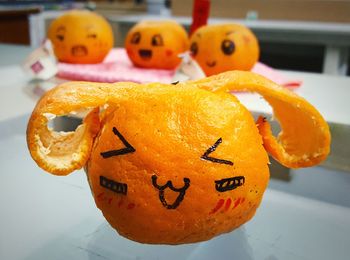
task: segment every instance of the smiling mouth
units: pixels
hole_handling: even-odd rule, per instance
[[[75,45],[77,46],[73,46],[71,50],[72,55],[78,57],[86,56],[88,53],[88,51],[86,47],[82,45]]]
[[[120,193],[126,195],[127,193],[127,184],[123,183],[120,183],[113,180],[107,178],[103,176],[100,176],[100,185],[105,188],[110,190],[116,193]]]
[[[183,201],[185,194],[186,191],[190,185],[190,179],[186,178],[183,179],[184,183],[184,186],[180,188],[175,188],[170,180],[164,185],[160,186],[157,182],[157,177],[158,176],[154,175],[151,177],[152,181],[152,185],[159,190],[159,198],[163,206],[168,209],[176,209],[180,204]],[[174,192],[178,192],[179,193],[175,201],[171,204],[170,204],[166,201],[164,191],[167,187],[168,188]]]
[[[214,62],[206,62],[206,65],[210,67],[214,67],[216,65],[216,61],[212,61]]]
[[[140,49],[139,51],[139,55],[142,59],[147,60],[151,59],[152,57],[152,51],[147,49]]]
[[[236,176],[238,177],[227,178],[215,181],[215,186],[217,191],[222,192],[223,192],[235,189],[238,187],[242,186],[245,182],[245,177],[243,176]]]

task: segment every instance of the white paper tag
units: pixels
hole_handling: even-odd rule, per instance
[[[55,55],[54,55],[51,42],[49,40],[45,40],[45,42],[38,48],[33,51],[25,60],[22,65],[23,70],[28,74],[34,79],[39,79],[46,80],[56,75],[58,71]]]
[[[186,52],[179,55],[179,57],[183,59],[176,71],[174,76],[172,80],[173,82],[177,82],[177,81],[181,82],[189,80],[193,80],[200,79],[205,77],[205,75],[203,71],[197,62],[191,57],[190,52]]]

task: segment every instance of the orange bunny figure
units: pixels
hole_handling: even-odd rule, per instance
[[[329,152],[330,136],[328,126],[317,110],[304,99],[260,76],[249,72],[231,71],[200,80],[180,83],[176,85],[155,83],[139,84],[126,82],[110,84],[102,83],[74,82],[66,83],[51,90],[39,101],[29,121],[27,132],[28,147],[34,160],[45,170],[55,175],[66,175],[79,168],[85,167],[96,205],[102,212],[109,223],[123,236],[142,243],[171,244],[191,243],[206,240],[223,233],[232,231],[252,218],[261,201],[269,179],[268,152],[285,166],[295,168],[315,165],[325,159]],[[227,92],[234,90],[254,91],[260,93],[271,105],[283,131],[277,139],[270,132],[268,122],[260,118],[257,126],[248,110],[234,96]],[[53,115],[62,116],[81,109],[91,109],[82,124],[74,132],[60,133],[47,129],[48,118]]]

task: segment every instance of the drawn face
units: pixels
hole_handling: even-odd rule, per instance
[[[170,69],[174,69],[180,62],[179,54],[185,52],[188,47],[188,41],[186,32],[181,26],[174,22],[166,21],[160,22],[144,21],[134,26],[128,33],[125,43],[125,47],[129,57],[135,66],[147,68]]]
[[[250,70],[258,60],[259,54],[259,48],[256,37],[254,35],[249,29],[243,26],[234,24],[229,24],[227,25],[215,25],[205,26],[196,31],[192,36],[190,40],[190,50],[193,56],[203,69],[207,76],[216,74],[230,70]]]
[[[93,13],[85,11],[70,11],[55,20],[51,25],[49,29],[49,38],[53,44],[55,54],[59,61],[71,63],[97,63],[102,62],[105,57],[113,46],[113,35],[110,26],[104,18]]]
[[[88,175],[97,206],[101,209],[107,219],[119,232],[139,241],[143,232],[150,232],[151,225],[159,225],[158,221],[166,217],[168,223],[173,223],[172,230],[191,240],[191,235],[186,233],[187,219],[180,214],[191,214],[190,219],[195,218],[198,224],[198,232],[204,232],[200,229],[201,224],[210,225],[216,233],[222,232],[219,222],[229,218],[237,218],[230,228],[235,228],[245,222],[247,216],[252,216],[259,203],[268,178],[267,156],[263,156],[264,160],[258,161],[262,154],[266,154],[262,146],[253,121],[247,122],[242,119],[247,111],[237,102],[219,100],[217,94],[205,99],[192,100],[191,90],[175,92],[166,100],[145,94],[142,100],[134,100],[126,107],[109,107],[105,112],[104,124],[95,144],[88,166]],[[183,130],[179,121],[191,122],[192,128]],[[246,135],[256,134],[251,143],[244,143]],[[214,104],[204,110],[200,110],[205,101]],[[178,111],[176,117],[171,118],[171,113],[174,109]],[[144,222],[137,218],[142,215],[150,221]],[[197,114],[188,113],[191,109],[199,110]],[[220,109],[213,105],[220,101]],[[249,167],[253,161],[257,168]],[[164,233],[163,242],[169,239]],[[164,107],[161,111],[156,110],[158,106]],[[209,122],[217,122],[216,126]],[[210,222],[215,217],[216,221]],[[209,237],[214,234],[204,235]],[[187,131],[185,135],[182,131]]]

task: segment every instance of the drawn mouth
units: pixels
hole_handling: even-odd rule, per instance
[[[216,61],[212,61],[214,62],[206,62],[206,65],[210,67],[214,67],[216,65]]]
[[[238,177],[227,178],[215,181],[215,186],[217,191],[222,192],[223,192],[235,189],[238,187],[242,186],[245,182],[245,177],[243,176],[236,176]]]
[[[173,209],[177,208],[184,198],[186,190],[187,190],[190,185],[190,179],[186,178],[182,179],[184,180],[184,186],[181,188],[175,188],[170,180],[165,185],[161,186],[157,184],[157,176],[153,174],[152,178],[152,182],[153,186],[157,188],[159,191],[159,198],[163,206],[168,209]],[[168,188],[173,191],[179,193],[179,194],[176,199],[172,204],[169,204],[166,200],[164,196],[164,191],[167,187]]]
[[[148,60],[152,58],[152,51],[147,49],[140,49],[139,52],[140,57],[145,60]]]
[[[103,176],[100,176],[100,185],[105,188],[110,190],[116,193],[118,193],[126,195],[127,193],[127,184],[123,183],[120,183],[113,180],[107,178]]]
[[[79,57],[86,56],[88,53],[88,51],[86,47],[82,45],[75,45],[77,46],[73,46],[71,50],[73,56]]]

